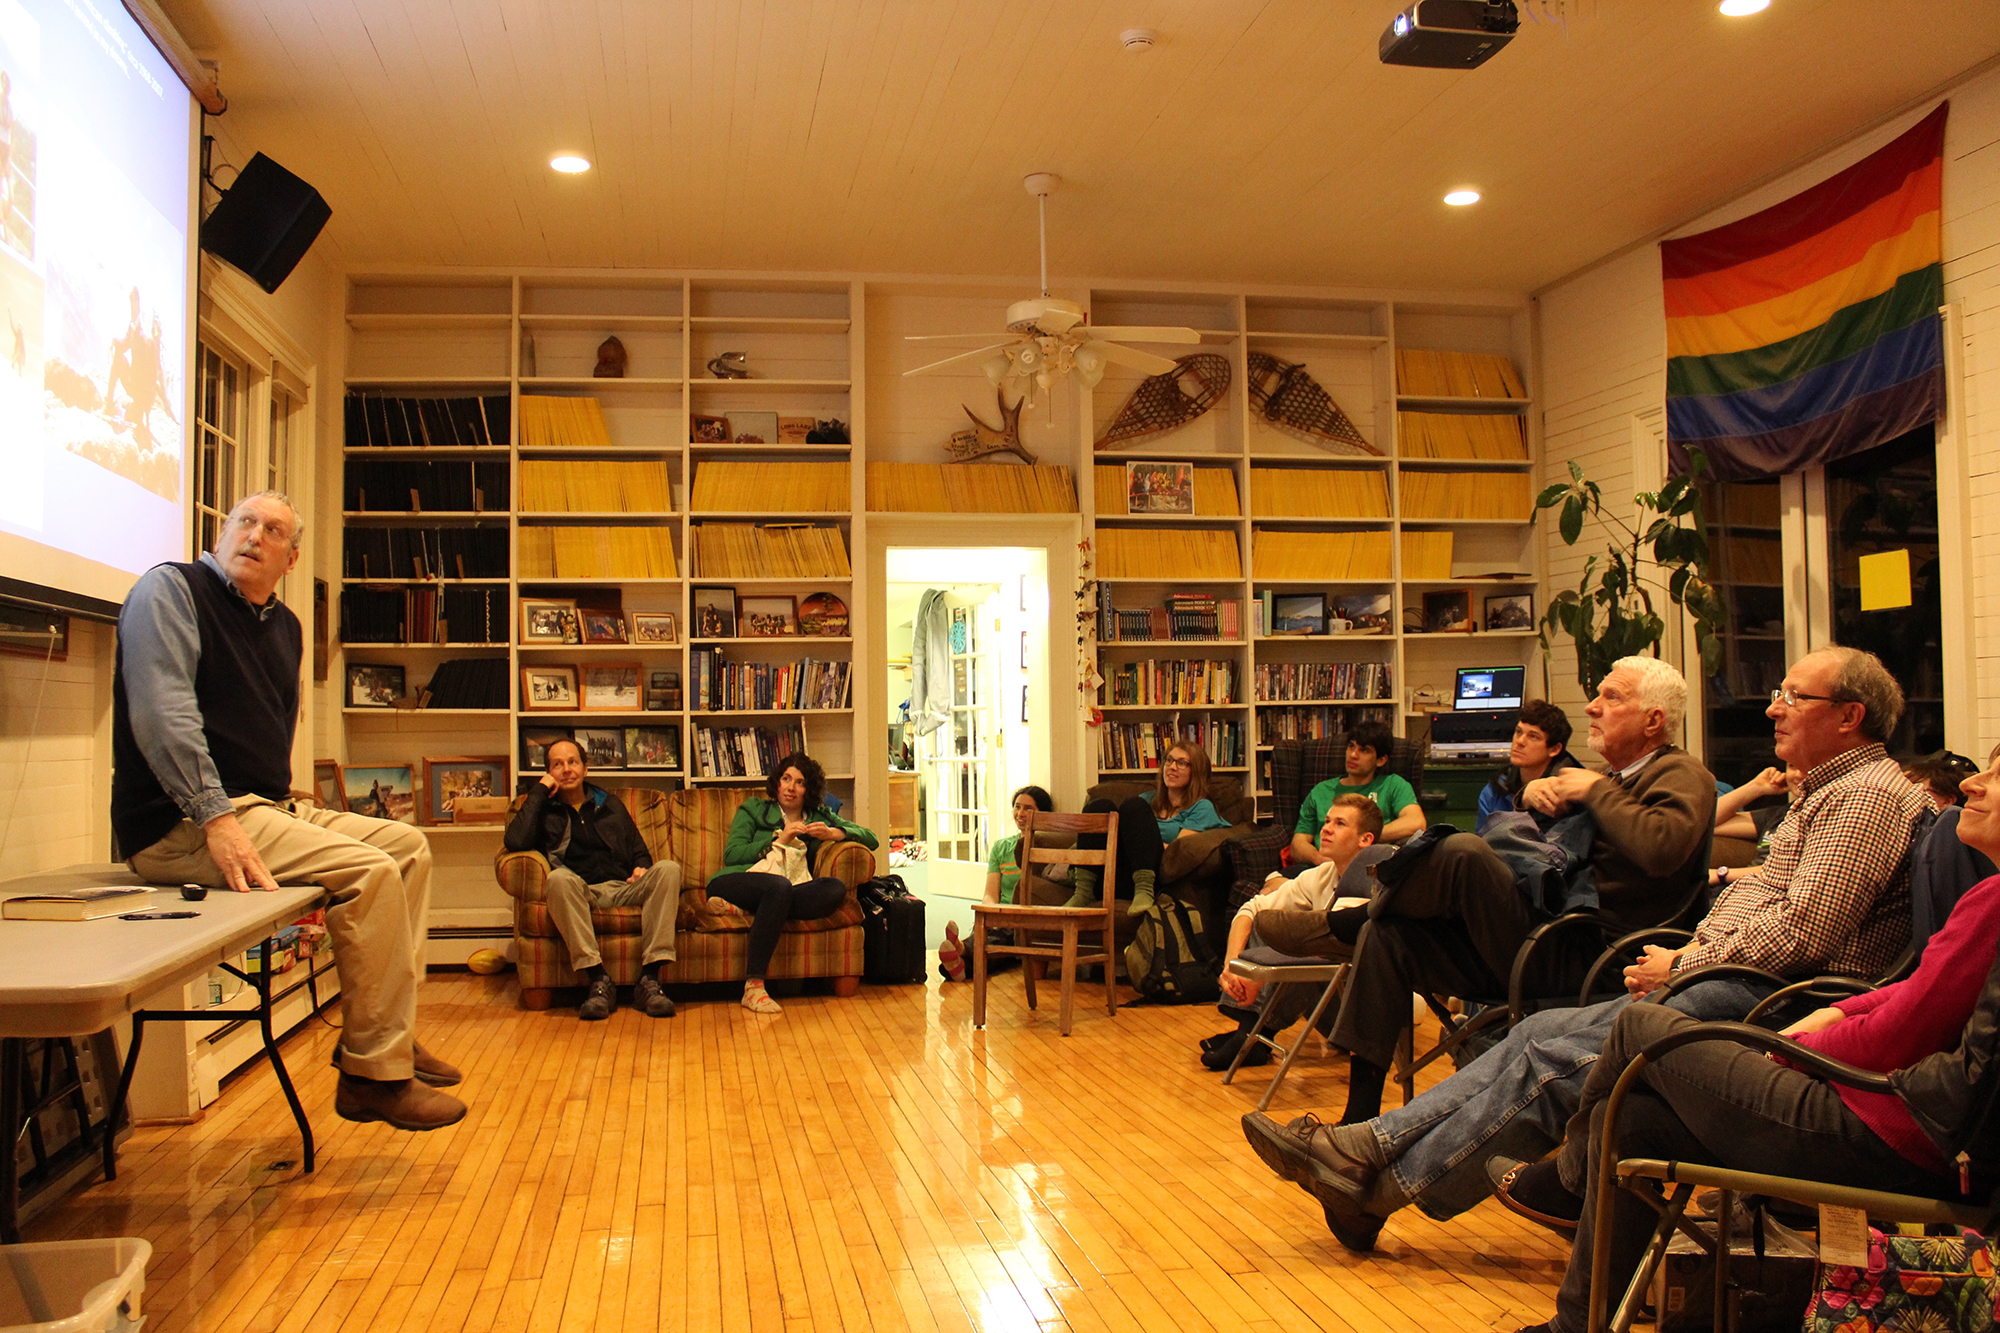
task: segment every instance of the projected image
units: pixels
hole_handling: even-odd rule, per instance
[[[108,602],[121,598],[138,572],[183,552],[187,527],[182,505],[189,416],[188,242],[193,198],[191,101],[182,85],[116,0],[0,0],[0,477],[0,572],[33,584]]]
[[[184,432],[179,416],[184,348],[177,320],[170,335],[163,311],[180,307],[184,238],[83,141],[50,158],[50,187],[44,200],[47,346],[45,368],[47,431],[51,442],[169,500],[179,498]],[[94,190],[60,188],[68,171],[88,173]]]

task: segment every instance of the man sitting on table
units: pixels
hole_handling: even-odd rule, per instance
[[[419,1131],[450,1125],[465,1116],[465,1103],[434,1088],[458,1083],[459,1070],[425,1051],[414,1037],[416,990],[423,977],[431,857],[425,835],[409,825],[291,803],[291,750],[298,711],[302,638],[299,619],[273,594],[297,560],[303,522],[287,497],[269,490],[243,499],[225,520],[212,551],[195,562],[157,565],[139,579],[121,610],[114,673],[112,826],[132,869],[148,881],[272,891],[281,879],[317,883],[328,889],[327,925],[341,977],[344,1018],[335,1109],[341,1117]]]
[[[635,988],[634,1003],[651,1017],[672,1017],[676,1008],[662,988],[660,970],[676,958],[675,929],[681,885],[681,867],[673,861],[655,864],[633,820],[616,795],[586,782],[587,766],[580,746],[573,740],[559,739],[546,746],[547,771],[509,824],[503,839],[506,850],[540,852],[550,864],[545,890],[547,911],[568,949],[572,968],[589,978],[589,991],[579,1010],[580,1020],[605,1020],[616,1007],[616,987],[604,967],[592,919],[592,907],[642,906],[642,973]]]
[[[1345,756],[1345,777],[1323,781],[1312,788],[1302,804],[1290,846],[1292,866],[1288,873],[1295,876],[1326,859],[1317,843],[1331,805],[1339,795],[1366,796],[1377,804],[1385,822],[1378,842],[1395,843],[1423,831],[1427,821],[1410,782],[1399,775],[1380,771],[1391,751],[1393,734],[1387,725],[1379,722],[1360,723],[1349,733]]]

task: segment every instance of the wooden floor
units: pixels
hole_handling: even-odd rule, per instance
[[[1239,1132],[1275,1067],[1244,1071],[1230,1088],[1197,1064],[1195,1042],[1220,1026],[1213,1008],[1127,1008],[1108,1018],[1094,986],[1081,988],[1074,1036],[1057,1035],[1050,987],[1039,1015],[1025,1010],[1018,971],[994,980],[989,1029],[971,1029],[969,985],[863,989],[855,998],[794,997],[776,1019],[750,1015],[732,1002],[689,1003],[670,1021],[622,1009],[607,1023],[579,1024],[572,1010],[520,1011],[512,977],[435,974],[422,997],[425,1042],[465,1067],[470,1116],[455,1128],[417,1136],[333,1116],[332,1029],[315,1023],[288,1041],[286,1056],[319,1136],[319,1171],[302,1176],[291,1118],[263,1061],[239,1077],[199,1125],[137,1129],[123,1150],[119,1179],[76,1193],[31,1224],[27,1240],[136,1234],[155,1246],[145,1303],[151,1333],[314,1330],[1079,1330],[1511,1330],[1547,1317],[1568,1247],[1489,1203],[1447,1225],[1402,1211],[1371,1258],[1349,1255],[1327,1234],[1316,1203],[1263,1168]],[[1271,1111],[1282,1118],[1343,1103],[1337,1061],[1303,1056]]]

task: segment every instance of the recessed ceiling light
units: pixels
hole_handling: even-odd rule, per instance
[[[1454,190],[1446,194],[1442,199],[1446,204],[1457,207],[1467,206],[1478,202],[1481,197],[1479,191],[1467,188]]]
[[[571,154],[553,156],[549,164],[553,170],[567,174],[577,174],[590,170],[592,163],[583,157]]]
[[[1769,7],[1771,0],[1721,0],[1718,11],[1725,16],[1734,17],[1746,16],[1761,12]]]

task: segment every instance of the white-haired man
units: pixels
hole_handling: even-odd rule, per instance
[[[1657,924],[1703,871],[1716,796],[1715,779],[1701,763],[1668,742],[1681,728],[1687,686],[1678,669],[1651,657],[1627,657],[1614,664],[1586,709],[1590,742],[1604,766],[1558,770],[1525,785],[1521,804],[1546,816],[1587,809],[1596,823],[1590,854],[1599,909],[1621,933]],[[1442,840],[1415,868],[1361,933],[1331,1042],[1350,1052],[1350,1085],[1345,1120],[1364,1120],[1379,1113],[1381,1092],[1400,1032],[1409,1022],[1411,992],[1474,995],[1504,994],[1516,954],[1532,929],[1548,916],[1524,894],[1510,865],[1478,835],[1459,833]],[[1552,994],[1578,987],[1602,943],[1574,933],[1551,947],[1541,982]]]
[[[458,1070],[419,1047],[413,1035],[416,993],[422,974],[431,858],[424,834],[405,824],[291,803],[291,749],[298,710],[302,637],[300,621],[274,594],[298,558],[302,521],[287,496],[267,491],[243,499],[227,517],[210,552],[194,562],[162,564],[143,574],[121,609],[114,673],[112,824],[120,848],[135,871],[152,882],[190,882],[240,891],[275,890],[280,879],[319,883],[328,889],[327,925],[341,975],[344,1020],[335,1111],[346,1120],[383,1121],[404,1130],[432,1130],[462,1119],[466,1105],[435,1088],[459,1082]]]

